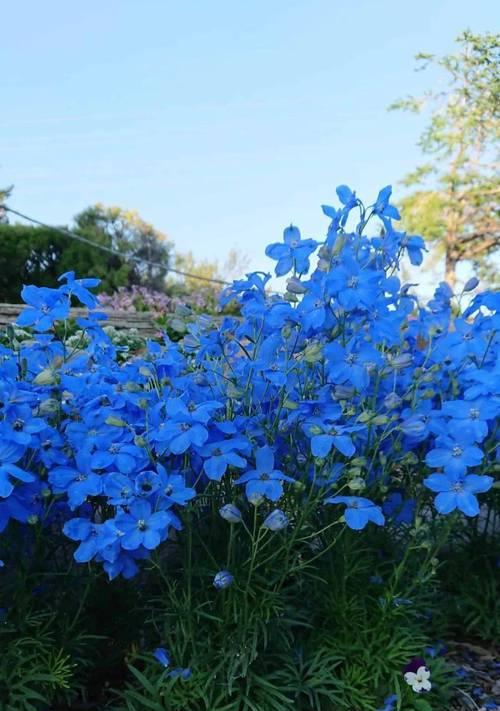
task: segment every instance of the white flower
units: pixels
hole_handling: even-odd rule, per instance
[[[412,672],[408,672],[404,674],[405,681],[412,687],[413,691],[419,693],[423,691],[430,691],[432,687],[430,680],[430,670],[424,666],[418,668],[416,673]]]

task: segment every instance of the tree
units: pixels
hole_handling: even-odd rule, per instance
[[[500,129],[500,35],[489,33],[478,35],[466,31],[456,39],[459,46],[457,53],[439,57],[423,53],[417,55],[418,69],[425,69],[432,65],[445,73],[447,85],[443,91],[429,91],[419,98],[411,96],[394,103],[389,109],[404,110],[419,113],[430,107],[431,111],[430,120],[419,140],[420,149],[430,159],[405,178],[404,183],[414,189],[401,203],[404,226],[410,231],[419,233],[435,245],[445,261],[445,277],[451,286],[455,286],[457,263],[468,260],[481,272],[491,278],[493,264],[500,245],[500,220],[499,207],[500,185],[497,178]]]
[[[222,265],[216,260],[211,261],[207,260],[197,261],[192,252],[192,251],[176,255],[176,268],[188,273],[203,278],[201,279],[186,277],[182,277],[182,286],[187,291],[194,291],[203,286],[219,292],[225,284],[219,282],[229,282],[236,278],[240,278],[248,267],[249,261],[248,256],[239,252],[234,248],[229,250],[226,259]],[[216,282],[202,281],[205,279],[211,279],[216,280]]]
[[[20,302],[20,293],[24,284],[32,284],[38,286],[57,287],[60,274],[72,270],[80,277],[95,276],[103,280],[99,289],[109,291],[128,284],[128,275],[129,267],[125,264],[113,262],[114,257],[109,256],[93,247],[74,240],[51,228],[14,224],[0,224],[0,301],[15,303]]]
[[[3,205],[5,204],[11,193],[13,189],[13,186],[7,187],[9,188],[0,189],[0,224],[4,224],[8,223],[8,219],[7,212],[3,209]]]
[[[109,254],[108,258],[117,269],[126,269],[128,285],[141,285],[160,290],[164,289],[169,263],[171,246],[166,241],[166,237],[151,225],[143,220],[136,211],[124,210],[118,207],[108,207],[98,204],[88,208],[75,216],[75,231],[85,237],[117,252],[124,256]]]

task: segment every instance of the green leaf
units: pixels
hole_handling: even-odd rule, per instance
[[[128,667],[131,672],[136,678],[150,694],[155,695],[157,694],[157,690],[153,684],[149,681],[145,675],[132,665],[128,665]]]

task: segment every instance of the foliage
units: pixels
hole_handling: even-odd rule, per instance
[[[72,240],[49,228],[28,226],[16,224],[0,224],[0,300],[9,303],[16,303],[20,301],[20,294],[24,284],[31,284],[42,287],[56,287],[59,274],[76,268],[81,275],[95,275],[101,279],[101,289],[112,289],[128,284],[129,267],[110,256],[109,258],[100,251],[90,246]]]
[[[74,216],[76,231],[98,243],[122,254],[124,259],[110,254],[110,258],[117,269],[127,269],[127,285],[140,285],[159,290],[163,289],[169,263],[171,246],[164,235],[142,219],[136,211],[97,204]],[[163,265],[163,267],[156,266],[152,263]]]
[[[57,625],[69,615],[82,634],[100,635],[93,666],[69,690],[94,689],[97,666],[109,655],[108,676],[98,703],[127,709],[276,711],[280,709],[399,709],[421,711],[446,708],[454,682],[442,661],[425,652],[440,612],[439,553],[484,506],[496,512],[497,434],[500,388],[498,366],[500,297],[492,292],[477,294],[461,314],[462,295],[477,288],[473,280],[457,295],[444,283],[424,306],[396,276],[403,255],[420,264],[424,241],[394,229],[400,214],[390,202],[391,187],[382,189],[374,203],[366,207],[348,186],[338,186],[339,208],[323,205],[330,222],[324,241],[303,240],[296,226],[286,228],[283,241],[267,247],[279,275],[289,275],[285,297],[266,293],[269,275],[254,273],[233,283],[222,295],[222,306],[237,299],[241,316],[192,320],[180,342],[161,337],[132,352],[112,338],[98,312],[97,279],[77,279],[72,271],[61,276],[57,289],[27,286],[21,293],[26,306],[0,348],[0,547],[3,605],[15,619],[28,619],[22,601],[31,599],[40,578],[48,588],[46,601],[72,589],[78,609],[61,607]],[[57,656],[75,667],[78,653],[63,634],[56,634]],[[90,310],[88,318],[69,321],[70,304],[78,300]],[[108,608],[116,593],[116,607],[128,611],[114,628]],[[118,672],[127,662],[130,674],[125,689]],[[364,234],[375,221],[383,224],[374,238]],[[54,683],[49,690],[60,704],[61,692]]]
[[[75,219],[77,233],[105,247],[110,247],[123,253],[122,258],[65,236],[54,229],[22,225],[0,224],[0,301],[17,303],[24,284],[56,288],[59,274],[72,270],[83,276],[94,276],[100,279],[100,291],[114,291],[118,288],[144,284],[163,289],[169,260],[170,245],[163,243],[164,237],[151,226],[144,222],[133,212],[126,212],[117,208],[105,208],[97,205],[77,215]],[[165,269],[159,269],[137,261],[137,259],[145,259],[165,264]]]
[[[0,224],[4,224],[8,222],[7,213],[3,208],[4,203],[5,204],[7,199],[9,198],[13,188],[13,186],[6,188],[0,188]]]
[[[415,231],[436,244],[440,254],[444,254],[446,279],[453,287],[455,282],[457,264],[464,260],[473,262],[476,268],[483,271],[494,282],[496,278],[495,260],[500,242],[500,220],[498,210],[499,187],[497,177],[498,155],[498,143],[500,135],[500,35],[490,33],[477,35],[467,31],[457,38],[459,49],[457,53],[439,57],[424,53],[417,55],[418,69],[436,67],[443,72],[448,83],[444,90],[427,91],[421,98],[409,97],[395,103],[390,107],[418,113],[432,107],[429,122],[420,139],[419,146],[429,161],[407,176],[405,183],[416,189],[401,202],[404,221],[410,231]]]

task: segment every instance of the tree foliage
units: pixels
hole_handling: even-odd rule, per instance
[[[162,290],[165,285],[165,278],[168,271],[170,252],[170,247],[165,236],[151,225],[143,220],[136,211],[126,210],[119,207],[108,207],[101,204],[97,204],[84,210],[75,217],[76,231],[88,238],[124,255],[123,260],[115,256],[115,260],[129,263],[128,270],[128,284],[147,286],[151,288]],[[153,264],[165,265],[159,267]]]
[[[417,55],[418,69],[435,67],[445,74],[447,82],[444,90],[429,90],[421,97],[410,96],[394,103],[390,108],[418,113],[430,109],[430,119],[419,140],[419,146],[428,160],[405,178],[405,184],[414,190],[402,202],[403,219],[408,230],[420,233],[428,240],[434,243],[445,259],[445,277],[451,285],[455,284],[457,263],[470,260],[479,271],[491,277],[492,262],[500,245],[500,222],[498,209],[500,189],[497,177],[500,130],[500,35],[489,33],[479,35],[466,31],[457,38],[458,48],[457,53],[439,57],[423,53]]]
[[[7,214],[3,207],[6,201],[12,192],[13,186],[10,186],[6,188],[0,188],[0,224],[4,224],[8,222]]]
[[[119,208],[108,208],[98,205],[81,212],[75,219],[75,232],[94,242],[122,253],[123,257],[97,249],[92,246],[70,238],[53,229],[15,224],[0,224],[0,301],[16,303],[23,285],[29,283],[38,286],[56,287],[59,274],[73,270],[79,277],[95,276],[101,279],[100,291],[114,292],[119,286],[146,285],[158,289],[164,288],[164,278],[168,267],[169,247],[162,242],[164,238],[150,225],[142,221],[136,213],[123,211]],[[140,258],[165,264],[164,269],[133,261]]]

